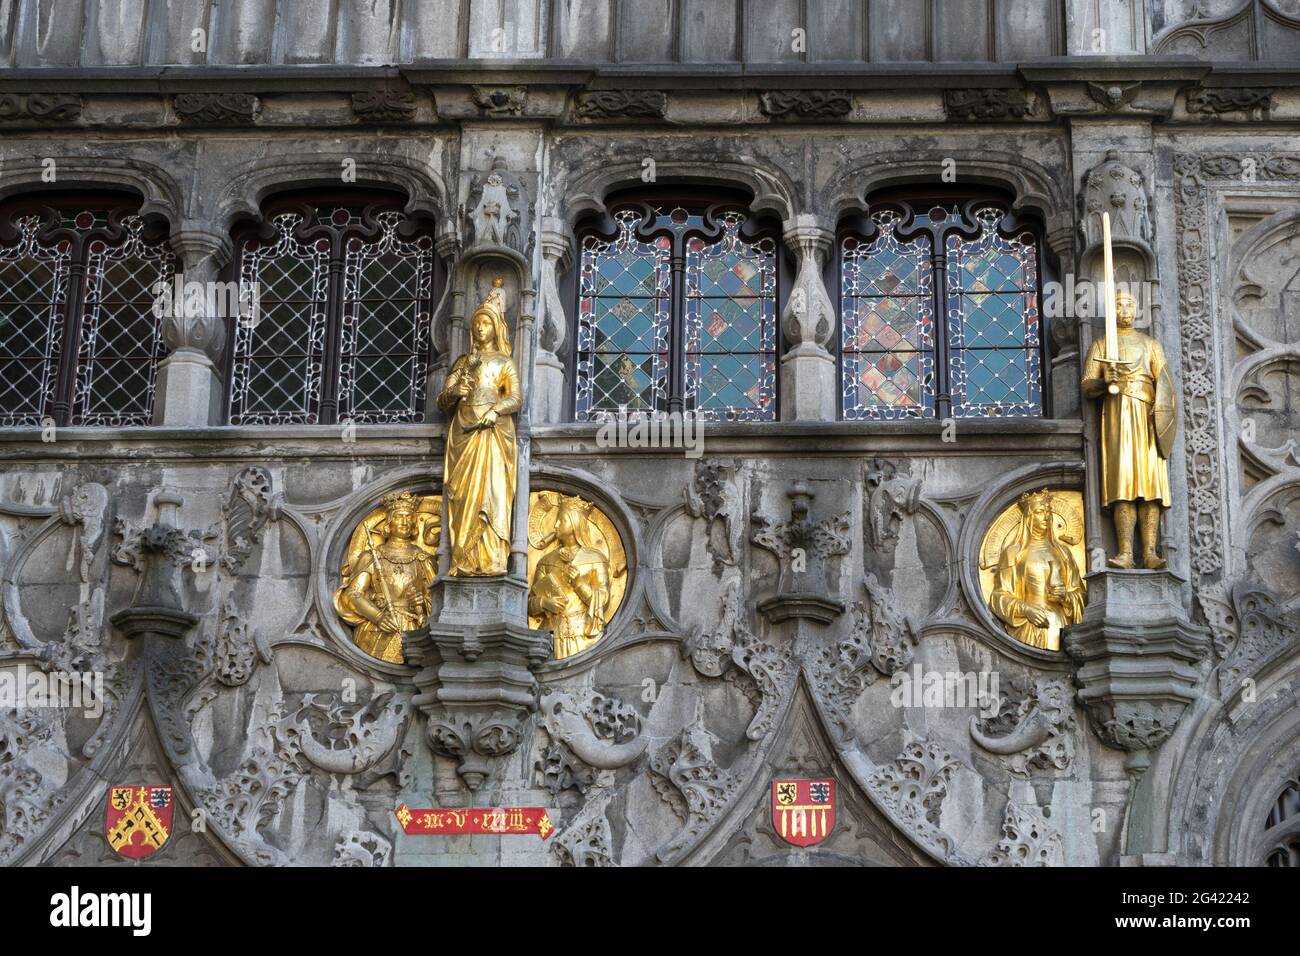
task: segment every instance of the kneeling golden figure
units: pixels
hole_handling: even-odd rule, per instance
[[[1023,494],[1017,503],[1006,509],[991,526],[981,547],[981,586],[990,609],[1005,625],[1009,635],[1033,647],[1059,651],[1062,627],[1081,620],[1087,590],[1080,569],[1084,559],[1082,505],[1080,493],[1043,490]]]
[[[579,653],[596,643],[620,604],[626,587],[626,559],[622,544],[610,520],[592,504],[578,497],[544,491],[530,495],[530,586],[528,606],[531,627],[552,631],[555,658],[560,659]]]
[[[407,492],[384,495],[381,507],[364,518],[352,535],[342,571],[342,583],[334,594],[333,605],[342,620],[353,627],[353,642],[365,653],[388,662],[403,663],[402,633],[424,626],[430,612],[429,588],[436,576],[436,556],[440,527],[440,497],[432,496],[420,497]]]

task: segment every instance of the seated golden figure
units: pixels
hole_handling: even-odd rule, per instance
[[[528,608],[532,626],[552,632],[555,659],[576,655],[598,641],[621,600],[626,583],[626,562],[619,539],[607,517],[582,498],[551,492],[531,494],[530,515],[530,587]]]
[[[1062,627],[1081,620],[1087,588],[1081,574],[1083,525],[1081,496],[1076,492],[1058,492],[1043,490],[1023,494],[1015,505],[1005,510],[992,525],[981,548],[981,577],[985,597],[991,610],[1004,624],[1011,636],[1031,646],[1059,651]]]
[[[420,497],[404,491],[383,496],[381,508],[364,518],[351,539],[342,572],[342,583],[334,594],[333,604],[341,619],[353,627],[353,641],[365,653],[388,662],[403,663],[402,633],[424,626],[430,612],[429,588],[436,577],[436,552],[438,544],[440,499],[436,496]]]

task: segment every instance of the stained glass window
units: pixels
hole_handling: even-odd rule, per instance
[[[577,388],[575,406],[577,420],[588,420],[595,411],[626,408],[631,412],[666,408],[668,392],[668,365],[671,316],[671,276],[669,262],[673,240],[665,235],[646,242],[635,236],[643,217],[629,209],[616,215],[617,235],[612,241],[588,235],[583,241],[577,338]]]
[[[917,203],[899,202],[878,205],[866,228],[843,235],[840,242],[841,356],[842,407],[845,419],[891,419],[915,417],[1035,416],[1042,415],[1042,339],[1039,309],[1038,239],[1031,230],[1008,230],[1006,209],[988,201]]]
[[[615,212],[613,235],[588,235],[582,239],[578,291],[575,417],[581,422],[607,411],[692,411],[709,420],[770,420],[776,417],[777,293],[778,258],[775,238],[749,231],[751,224],[743,212],[716,207],[657,207],[642,204]]]
[[[157,366],[166,351],[161,332],[161,311],[153,308],[159,283],[170,288],[175,270],[175,257],[159,234],[131,212],[131,202],[99,199],[57,207],[26,202],[7,218],[12,241],[0,245],[0,426],[39,426],[50,424],[129,426],[149,424],[152,419]]]
[[[879,237],[867,243],[852,235],[843,241],[842,310],[843,411],[846,419],[885,419],[934,416],[934,290],[930,237],[924,233],[905,243],[898,240],[895,229],[900,219],[898,212],[886,211],[874,215]]]
[[[977,238],[969,239],[955,232],[947,236],[947,324],[953,417],[992,416],[1036,416],[1041,414],[1040,348],[1036,248],[1032,235],[1013,239],[1004,238],[997,229],[1004,212],[996,207],[985,207],[974,212],[981,229]]]
[[[283,203],[261,232],[242,241],[239,268],[241,288],[255,290],[258,306],[253,316],[235,321],[232,342],[230,422],[240,424],[423,421],[430,348],[436,260],[432,236],[426,226],[411,221],[388,200],[369,204]]]
[[[776,266],[775,243],[770,237],[747,243],[738,234],[744,218],[734,212],[722,217],[723,237],[712,243],[696,236],[688,241],[685,269],[686,291],[685,388],[688,408],[697,409],[705,419],[763,420],[775,418],[776,342]]]

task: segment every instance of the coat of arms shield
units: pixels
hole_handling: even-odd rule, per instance
[[[160,850],[168,840],[172,827],[174,801],[171,787],[164,785],[148,786],[114,786],[109,789],[105,823],[105,833],[111,848],[120,856],[131,859],[143,859]]]
[[[831,780],[794,779],[790,780],[774,780],[772,787],[771,809],[773,827],[782,840],[795,846],[806,847],[819,843],[829,835],[835,824],[835,782]]]

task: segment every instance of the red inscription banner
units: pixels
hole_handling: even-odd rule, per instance
[[[545,808],[537,807],[516,808],[451,808],[411,809],[404,804],[395,809],[396,817],[407,835],[489,835],[536,834],[545,840],[554,832],[554,827]]]

